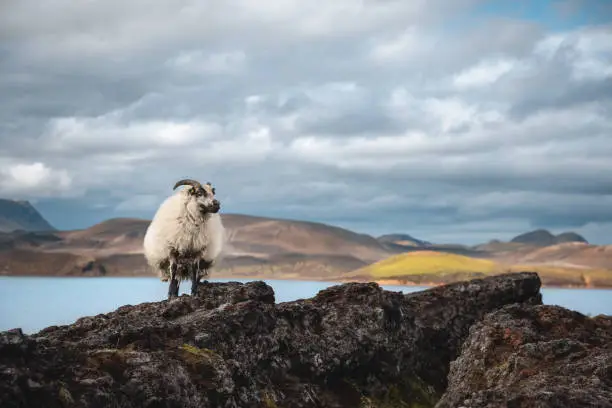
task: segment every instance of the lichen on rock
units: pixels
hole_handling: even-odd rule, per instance
[[[461,356],[451,363],[448,388],[436,408],[446,408],[463,406],[467,408],[506,407],[526,408],[535,407],[547,408],[612,407],[612,316],[600,316],[591,318],[559,306],[512,304],[490,314],[471,328],[469,336],[464,343]]]

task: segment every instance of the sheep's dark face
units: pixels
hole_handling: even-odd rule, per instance
[[[221,204],[215,197],[215,188],[209,183],[204,184],[204,185],[196,187],[197,186],[190,187],[189,191],[189,195],[194,198],[196,203],[198,207],[199,212],[204,214],[209,213],[215,213],[219,212]]]
[[[219,201],[215,197],[215,189],[209,181],[203,185],[199,182],[193,179],[182,179],[177,181],[173,189],[177,188],[180,186],[186,185],[190,186],[181,193],[187,198],[186,207],[187,211],[191,213],[195,218],[200,214],[218,213],[221,206]]]

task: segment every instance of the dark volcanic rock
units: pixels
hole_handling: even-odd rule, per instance
[[[612,407],[612,316],[589,317],[557,306],[532,306],[524,304],[513,304],[486,316],[484,320],[471,328],[460,357],[452,363],[448,390],[436,406],[438,408],[462,407],[469,408],[486,408],[502,407],[525,408],[531,407],[546,408]]]
[[[82,318],[71,325],[48,328],[28,337],[17,330],[0,334],[0,403],[1,407],[286,407],[432,407],[444,391],[450,361],[455,359],[471,325],[486,314],[512,302],[541,303],[539,277],[533,273],[521,273],[457,283],[409,295],[382,290],[376,283],[362,284],[352,283],[335,286],[322,291],[314,298],[275,305],[273,290],[262,282],[201,284],[197,298],[185,296],[173,300],[122,307],[112,313]]]

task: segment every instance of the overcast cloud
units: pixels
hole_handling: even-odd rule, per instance
[[[221,2],[186,0],[129,1],[0,0],[0,197],[31,199],[52,224],[60,228],[86,227],[107,218],[122,216],[150,217],[178,178],[190,177],[214,183],[226,212],[321,221],[372,234],[405,232],[429,241],[476,243],[496,238],[505,239],[534,228],[579,231],[594,243],[612,243],[612,7],[605,1],[497,2],[472,0],[336,0],[328,2],[226,0]]]

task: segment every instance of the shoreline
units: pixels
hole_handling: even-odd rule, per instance
[[[322,282],[340,284],[353,282],[360,283],[365,283],[374,282],[381,286],[421,287],[427,289],[462,281],[462,280],[441,283],[439,282],[412,282],[395,279],[382,279],[372,280],[361,278],[348,279],[346,278],[330,279],[322,277],[279,277],[259,275],[213,275],[211,279],[218,280],[231,281],[232,279],[247,280],[261,280],[300,281]],[[4,277],[13,278],[76,278],[80,279],[97,278],[159,278],[155,275],[125,275],[97,276],[54,275],[40,274],[0,274],[0,278]],[[560,289],[577,289],[600,290],[612,290],[612,286],[595,286],[569,285],[551,285],[542,283],[541,288]]]

